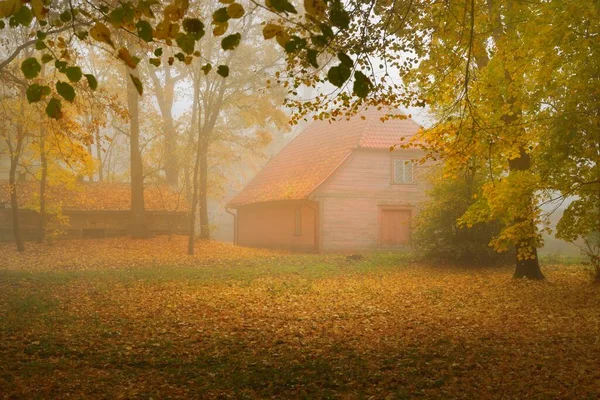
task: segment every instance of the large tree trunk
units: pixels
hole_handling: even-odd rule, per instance
[[[130,72],[136,76],[137,72],[132,70],[127,70],[126,81],[127,79],[127,91],[128,107],[130,118],[130,130],[131,184],[131,236],[134,238],[146,238],[148,235],[147,228],[145,224],[144,195],[144,183],[143,168],[139,142],[140,137],[139,122],[139,95],[129,75]]]
[[[507,87],[513,89],[508,91],[511,95],[504,99],[505,103],[509,106],[509,112],[501,117],[507,130],[516,130],[521,132],[516,136],[522,136],[524,128],[518,125],[522,116],[522,111],[518,98],[521,88],[520,81],[524,78],[521,71],[512,71],[507,68],[509,61],[504,58],[504,75]],[[537,244],[534,238],[530,238],[519,242],[515,246],[515,252],[516,265],[514,278],[526,278],[538,280],[545,279],[541,271],[537,254]],[[494,30],[494,37],[500,45],[504,40],[504,36],[511,38],[516,42],[516,26],[515,19],[518,12],[515,4],[509,3],[504,16],[505,32],[500,29],[502,21],[497,21],[501,24]],[[526,144],[522,143],[519,148],[519,156],[509,161],[509,174],[531,170],[531,158],[526,149]],[[514,223],[528,223],[533,235],[537,228],[533,215],[534,202],[533,193],[522,206],[524,210],[523,215],[515,218]],[[507,58],[513,49],[510,46],[502,49],[502,57]],[[527,258],[522,257],[527,254]]]
[[[516,267],[513,278],[525,278],[537,280],[545,279],[540,268],[537,252],[537,244],[534,239],[529,239],[518,243],[515,247],[516,253]],[[519,157],[509,161],[509,166],[510,172],[523,171],[528,171],[531,167],[531,160],[530,155],[526,152],[524,148],[521,148]],[[515,220],[515,223],[527,222],[531,225],[531,229],[535,231],[535,221],[528,221],[524,218]],[[534,206],[533,199],[529,199],[529,213],[531,216]],[[524,253],[529,253],[531,257],[525,259],[518,256]]]

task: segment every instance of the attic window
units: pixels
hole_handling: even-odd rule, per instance
[[[402,184],[413,183],[413,161],[397,159],[393,161],[393,184]]]

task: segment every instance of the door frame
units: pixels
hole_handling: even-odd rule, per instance
[[[377,235],[377,241],[378,247],[395,248],[405,246],[403,245],[394,246],[388,245],[383,246],[383,241],[381,235],[381,233],[383,214],[384,211],[409,211],[409,230],[408,234],[409,238],[407,246],[410,246],[412,243],[412,221],[414,217],[415,213],[415,207],[410,205],[378,205],[378,212]]]

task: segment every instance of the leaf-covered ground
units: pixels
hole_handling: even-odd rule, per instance
[[[372,254],[357,262],[340,255],[296,255],[233,247],[212,242],[198,244],[198,256],[185,256],[185,238],[160,238],[142,242],[126,239],[60,242],[52,247],[30,245],[27,254],[17,255],[10,244],[0,244],[0,396],[11,398],[379,398],[481,398],[597,399],[600,395],[600,287],[590,284],[589,271],[580,266],[544,266],[547,282],[513,281],[510,269],[444,269],[417,265],[403,254]]]

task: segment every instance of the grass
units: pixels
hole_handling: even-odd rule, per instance
[[[0,278],[0,396],[11,398],[387,398],[598,398],[600,375],[600,289],[589,283],[589,271],[582,265],[544,265],[547,282],[513,281],[510,268],[488,269],[437,268],[415,264],[407,253],[374,253],[354,261],[342,255],[297,255],[239,248],[213,243],[200,243],[197,257],[182,256],[186,240],[175,237],[172,242],[159,239],[142,242],[108,240],[63,242],[51,248],[32,246],[26,255],[18,255],[7,245],[1,245]]]

